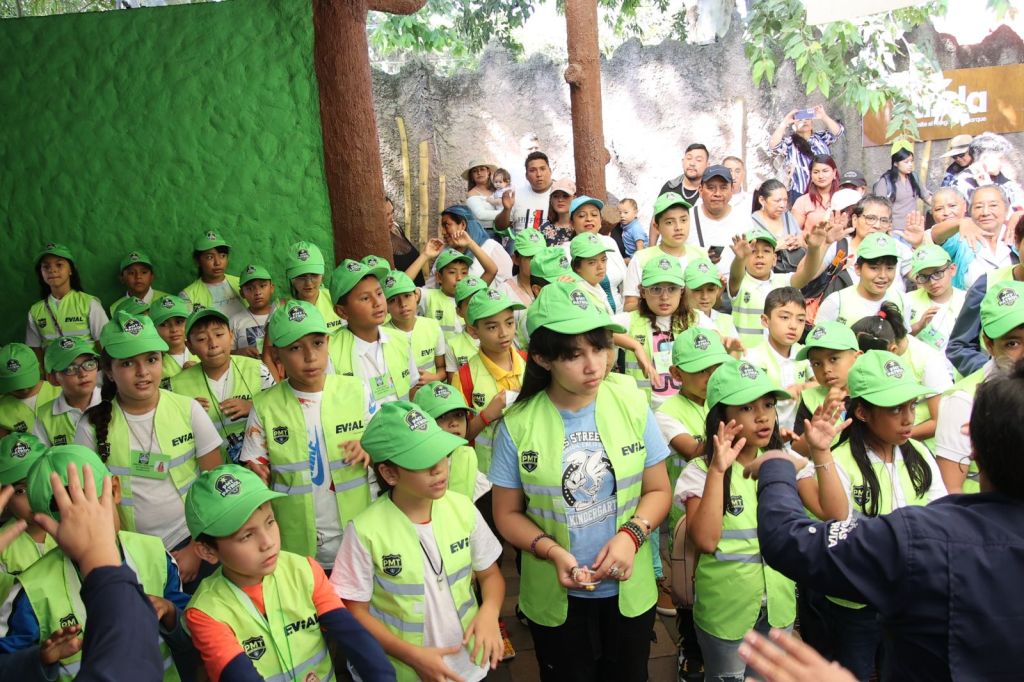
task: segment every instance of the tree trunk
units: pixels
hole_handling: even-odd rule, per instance
[[[576,187],[578,193],[606,200],[605,167],[610,160],[610,155],[604,144],[598,34],[597,0],[566,0],[565,9],[567,32],[568,64],[564,77],[570,88]]]

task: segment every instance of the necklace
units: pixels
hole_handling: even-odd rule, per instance
[[[430,567],[435,576],[438,585],[442,584],[444,577],[444,569],[443,558],[439,557],[439,567],[435,568],[430,554],[420,539],[419,543]]]
[[[151,454],[154,448],[155,416],[155,407],[154,410],[154,415],[150,420],[149,436],[147,449],[145,450],[145,454]],[[132,437],[138,443],[140,447],[144,447],[142,438],[140,438],[138,434],[132,426],[132,421],[125,416],[125,422]]]

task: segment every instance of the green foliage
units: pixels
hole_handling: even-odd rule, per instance
[[[0,18],[9,18],[38,16],[114,9],[116,0],[0,0]]]

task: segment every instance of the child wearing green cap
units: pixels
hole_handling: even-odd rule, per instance
[[[249,264],[243,268],[240,278],[240,292],[246,303],[246,308],[229,318],[228,324],[234,339],[232,353],[251,358],[262,359],[266,324],[274,305],[274,295],[275,287],[269,272],[263,265]]]
[[[513,251],[512,255],[513,263],[516,268],[516,276],[500,283],[497,288],[514,300],[517,300],[525,305],[529,305],[535,297],[531,284],[531,264],[534,257],[546,250],[547,246],[543,233],[538,230],[523,230],[514,237],[513,244]]]
[[[171,379],[182,371],[196,365],[197,359],[187,348],[185,329],[188,318],[192,311],[191,306],[178,296],[166,295],[154,300],[150,307],[149,316],[156,328],[158,334],[168,347],[167,351],[163,354],[161,388],[169,390]]]
[[[133,297],[141,300],[148,306],[155,300],[168,294],[153,288],[154,274],[152,259],[145,252],[138,250],[132,250],[120,262],[119,273],[119,279],[126,288],[125,295],[113,303],[110,308],[111,316],[129,299]]]
[[[893,238],[883,232],[876,232],[865,236],[858,247],[854,269],[858,279],[856,285],[829,294],[822,302],[815,317],[816,322],[833,320],[849,325],[864,317],[876,314],[884,301],[892,301],[905,314],[906,308],[902,292],[892,284],[899,278],[899,251]]]
[[[404,272],[392,269],[382,280],[382,287],[387,302],[390,319],[385,326],[403,332],[409,336],[411,352],[416,361],[420,376],[417,385],[421,387],[431,381],[444,381],[446,377],[445,363],[446,341],[440,325],[435,319],[417,315],[419,300],[422,292]]]
[[[371,269],[361,262],[345,259],[335,270],[332,276],[331,291],[336,313],[346,322],[346,326],[335,331],[329,342],[329,354],[333,371],[339,374],[357,377],[365,384],[377,403],[408,398],[412,389],[419,381],[418,360],[411,352],[409,335],[397,329],[384,327],[388,312],[387,302],[382,288],[383,268]]]
[[[959,380],[941,397],[935,435],[936,445],[935,453],[945,486],[950,493],[971,493],[980,491],[979,471],[968,435],[963,434],[962,427],[970,421],[975,392],[980,384],[994,374],[1009,371],[1024,355],[1024,283],[1012,281],[991,282],[980,305],[981,341],[990,358],[980,369]]]
[[[730,352],[738,353],[742,348],[739,339],[739,333],[730,315],[714,309],[721,297],[724,287],[717,266],[705,257],[691,261],[684,271],[684,296],[687,308],[706,318],[699,321],[702,325],[717,330]]]
[[[840,434],[838,444],[831,447],[831,458],[814,458],[818,471],[834,468],[840,483],[839,488],[829,488],[828,493],[838,498],[839,505],[832,504],[832,518],[839,520],[861,516],[880,516],[910,505],[925,505],[947,494],[938,467],[925,446],[911,438],[917,401],[933,391],[916,381],[910,368],[897,356],[886,351],[870,350],[857,358],[849,372],[848,428]],[[829,596],[825,613],[835,645],[834,659],[861,680],[867,680],[872,674],[882,634],[876,610],[872,607]]]
[[[70,249],[62,244],[48,243],[36,260],[35,266],[42,298],[32,305],[29,310],[25,344],[33,349],[39,361],[43,360],[43,352],[52,340],[62,336],[84,336],[94,343],[99,337],[100,331],[108,319],[98,298],[82,291],[81,278]]]
[[[556,282],[544,287],[529,310],[530,348],[522,390],[498,427],[490,471],[495,522],[504,539],[523,551],[520,608],[528,619],[543,679],[585,679],[646,680],[657,593],[649,535],[667,516],[671,495],[664,462],[669,453],[644,394],[639,389],[604,384],[613,332],[626,333],[575,283]],[[616,646],[591,646],[612,639]]]
[[[468,329],[465,325],[467,310],[472,297],[477,293],[488,289],[487,283],[472,275],[459,281],[455,289],[456,314],[461,326],[461,331],[456,333],[446,333],[446,351],[445,362],[447,378],[449,384],[461,367],[468,363],[469,359],[478,353],[479,341]]]
[[[206,411],[224,442],[226,463],[237,463],[243,440],[246,421],[255,395],[272,387],[276,383],[268,368],[260,360],[230,354],[234,341],[227,318],[215,308],[204,308],[192,313],[186,324],[187,347],[199,358],[199,364],[183,371],[171,379],[171,391],[196,400]]]
[[[502,547],[468,497],[449,490],[449,454],[466,441],[441,429],[432,418],[408,401],[384,404],[368,425],[361,444],[371,456],[384,493],[349,524],[331,576],[332,585],[357,618],[383,646],[395,668],[397,679],[403,682],[424,679],[460,679],[471,682],[483,679],[501,660],[503,643],[497,620],[506,589],[497,562]],[[474,580],[479,584],[482,596],[479,606],[473,591]]]
[[[34,434],[46,445],[65,445],[73,443],[78,424],[85,411],[100,402],[100,391],[97,384],[99,356],[88,341],[81,337],[62,337],[55,340],[46,350],[44,361],[49,383],[60,388],[60,394],[51,400],[38,403]]]
[[[238,461],[257,472],[274,491],[289,493],[273,503],[285,550],[314,558],[327,570],[332,566],[346,523],[371,502],[371,490],[365,466],[368,461],[357,442],[377,406],[367,385],[356,377],[327,372],[329,332],[319,311],[309,302],[292,300],[277,307],[269,321],[269,341],[274,360],[282,366],[287,378],[272,388],[255,396],[245,429],[245,437]]]
[[[330,291],[323,284],[326,267],[325,259],[319,247],[310,242],[300,241],[289,246],[287,261],[286,276],[289,281],[292,299],[306,301],[314,305],[323,317],[331,334],[344,326],[344,322],[336,313]]]
[[[35,352],[25,344],[14,342],[0,348],[0,436],[15,432],[33,432],[35,428],[36,414],[37,407],[57,397],[60,390],[48,382],[44,381],[40,371],[40,363]]]
[[[941,247],[934,245],[925,245],[918,248],[912,257],[911,278],[919,287],[904,296],[907,307],[911,333],[921,341],[940,351],[944,349],[966,299],[966,291],[953,287],[953,279],[957,271],[957,266],[953,264],[948,253]]]
[[[615,252],[615,247],[602,241],[599,235],[591,232],[584,232],[579,234],[569,242],[570,266],[573,272],[578,276],[579,284],[596,304],[604,306],[610,315],[622,310],[621,300],[608,282],[608,253]]]
[[[201,469],[210,469],[223,461],[221,451],[222,439],[202,406],[190,398],[160,388],[162,361],[161,353],[168,349],[150,319],[144,316],[134,317],[120,310],[101,333],[102,352],[99,363],[104,376],[100,403],[88,410],[77,426],[74,442],[99,453],[118,481],[121,497],[118,507],[122,525],[126,530],[159,537],[177,561],[186,586],[211,567],[202,565],[189,538],[184,520],[183,499]]]
[[[203,473],[190,490],[185,503],[189,530],[203,556],[220,567],[202,583],[184,612],[189,629],[211,680],[333,680],[335,673],[325,638],[338,645],[363,680],[394,680],[394,674],[378,642],[355,620],[332,589],[322,568],[313,559],[282,549],[282,535],[272,504],[285,494],[269,490],[255,473],[230,463]]]
[[[0,651],[12,652],[37,647],[43,672],[39,678],[69,681],[76,678],[82,662],[82,643],[77,637],[69,639],[65,635],[88,628],[86,610],[79,596],[82,586],[78,567],[59,547],[52,548],[17,577],[21,589],[14,599],[4,637],[0,638]],[[181,613],[189,598],[182,590],[178,568],[158,538],[124,530],[115,511],[113,521],[119,547],[125,563],[135,572],[142,589],[152,604],[159,623],[159,646],[164,669],[163,681],[176,682],[182,678],[172,657],[172,651],[184,660],[192,649],[189,635],[182,621]],[[32,464],[24,487],[32,512],[60,520],[55,506],[51,475],[55,474],[66,488],[69,484],[68,468],[75,471],[81,481],[91,471],[96,490],[103,490],[103,480],[111,474],[95,452],[78,445],[52,446]],[[111,484],[114,505],[121,501],[122,491],[115,476]]]
[[[179,297],[190,303],[193,309],[214,307],[219,310],[229,318],[244,308],[239,289],[239,278],[226,273],[228,266],[231,247],[217,231],[209,230],[195,238],[193,245],[193,258],[198,268],[198,278],[179,293]]]
[[[487,284],[493,281],[498,271],[494,261],[466,234],[459,240],[460,246],[453,244],[448,245],[440,239],[430,239],[419,256],[404,272],[413,279],[427,263],[433,262],[432,278],[437,287],[429,286],[421,287],[420,314],[438,320],[447,338],[462,331],[462,325],[456,313],[455,288],[458,282],[471,274],[473,269],[483,269],[475,275]],[[473,255],[465,254],[460,248],[468,248]]]
[[[413,401],[417,406],[435,420],[443,430],[457,437],[466,439],[470,421],[477,412],[469,407],[460,391],[445,383],[438,381],[433,381],[423,386],[416,394]],[[477,454],[471,445],[459,445],[449,456],[449,489],[470,498],[474,502],[490,489],[490,483],[479,470]]]

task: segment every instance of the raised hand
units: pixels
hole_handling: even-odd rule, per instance
[[[742,431],[742,427],[734,420],[730,420],[727,424],[720,421],[717,432],[713,436],[714,452],[711,465],[717,471],[721,473],[728,471],[746,444],[746,437],[736,440],[736,436]]]
[[[923,243],[925,232],[925,220],[924,215],[917,211],[914,211],[907,215],[903,233],[903,237],[912,247],[917,248]]]
[[[850,418],[842,422],[838,421],[843,408],[843,402],[834,399],[827,401],[816,409],[810,420],[804,420],[805,428],[803,438],[812,452],[817,451],[829,451],[836,436],[853,422]]]
[[[501,204],[504,209],[510,209],[514,206],[515,200],[515,191],[510,189],[502,194],[501,200]]]
[[[748,260],[752,254],[752,248],[750,242],[742,235],[737,235],[732,238],[731,250],[734,252],[736,258],[740,260]]]
[[[423,252],[429,259],[436,259],[445,248],[445,244],[442,240],[435,238],[430,238],[426,244]]]

